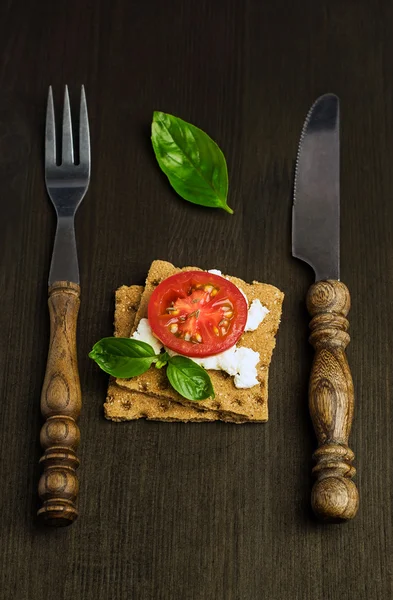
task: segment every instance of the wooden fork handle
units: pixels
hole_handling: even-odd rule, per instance
[[[76,336],[77,319],[80,301],[80,286],[74,283],[59,280],[49,287],[50,341],[46,371],[41,398],[41,411],[45,421],[40,433],[40,442],[45,452],[40,460],[43,470],[39,483],[38,492],[43,504],[37,513],[47,525],[62,526],[71,524],[78,516],[76,504],[79,486],[76,473],[79,463],[76,452],[80,439],[80,434],[77,422],[81,408],[81,394],[77,361]]]
[[[318,443],[318,447],[313,457],[316,463],[313,469],[316,481],[313,487],[311,500],[313,509],[316,515],[324,521],[341,522],[353,518],[358,510],[359,498],[357,488],[351,478],[355,475],[356,471],[352,464],[355,455],[347,445],[353,418],[354,406],[354,394],[352,378],[345,351],[350,339],[348,332],[349,323],[346,317],[350,308],[350,295],[346,286],[339,281],[329,280],[316,282],[308,291],[307,302],[308,311],[313,318],[310,323],[311,330],[310,341],[315,351],[309,387],[309,408]]]

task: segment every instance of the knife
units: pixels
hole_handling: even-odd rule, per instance
[[[318,447],[313,456],[315,463],[312,473],[316,478],[311,495],[311,503],[315,514],[324,521],[342,522],[353,518],[358,510],[359,498],[356,486],[352,479],[356,471],[352,464],[354,454],[347,444],[353,419],[354,403],[353,382],[345,351],[350,339],[348,332],[349,324],[346,318],[350,308],[350,295],[348,289],[340,280],[340,190],[339,179],[340,165],[339,98],[332,94],[325,94],[316,100],[306,118],[299,143],[295,177],[292,223],[292,254],[314,268],[316,281],[309,289],[307,297],[307,308],[312,318],[310,324],[310,342],[315,350],[309,385],[309,408],[318,443]]]

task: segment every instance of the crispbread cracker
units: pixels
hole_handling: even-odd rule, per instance
[[[167,399],[161,399],[143,393],[133,392],[123,389],[117,385],[112,377],[109,383],[107,397],[104,406],[105,418],[115,421],[133,420],[143,418],[150,420],[193,422],[215,421],[219,419],[219,413],[193,407],[187,407]],[[116,337],[129,337],[144,288],[140,286],[122,286],[116,291],[114,333]]]
[[[131,285],[133,286],[122,286],[116,290],[115,299],[114,337],[130,337],[141,298],[144,290],[144,286]]]
[[[279,326],[281,315],[281,309],[284,296],[282,292],[273,286],[266,284],[255,282],[248,284],[237,278],[229,277],[227,278],[244,291],[250,303],[258,298],[270,311],[255,332],[245,332],[237,344],[248,347],[260,353],[260,360],[257,366],[259,385],[249,389],[236,389],[232,378],[224,372],[209,370],[209,374],[215,391],[215,398],[198,402],[198,407],[207,410],[220,412],[220,419],[263,421],[268,420],[268,369],[275,344],[275,335]],[[115,380],[118,386],[133,392],[143,392],[161,399],[168,399],[189,407],[195,407],[195,402],[189,401],[181,396],[170,386],[163,369],[159,370],[153,368],[136,378]],[[152,292],[159,283],[166,278],[183,270],[201,270],[190,266],[180,270],[168,262],[160,261],[154,261],[150,268],[132,330],[136,329],[140,319],[147,316],[147,307]]]
[[[110,381],[108,388],[106,403],[104,404],[105,418],[115,421],[125,421],[143,418],[168,422],[208,422],[220,420],[220,414],[217,412],[194,408],[185,406],[167,399],[162,399],[142,393],[134,392],[122,388]]]

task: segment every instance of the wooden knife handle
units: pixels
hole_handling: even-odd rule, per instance
[[[47,525],[62,526],[71,524],[78,516],[76,504],[79,486],[76,470],[80,464],[76,452],[80,439],[80,434],[77,422],[81,408],[81,394],[77,361],[76,330],[80,299],[80,286],[63,280],[55,283],[49,288],[50,340],[46,371],[41,398],[41,411],[45,421],[40,433],[40,442],[45,451],[39,462],[43,465],[43,472],[39,481],[38,492],[43,504],[37,513]]]
[[[309,408],[318,443],[318,448],[313,456],[316,463],[312,471],[316,479],[313,487],[311,502],[315,514],[324,521],[341,522],[353,518],[358,510],[359,498],[357,488],[351,478],[355,475],[356,471],[352,463],[355,455],[347,445],[353,418],[354,406],[353,382],[345,352],[350,339],[348,332],[349,323],[346,317],[350,308],[350,295],[346,286],[339,281],[329,280],[316,282],[310,289],[307,298],[307,307],[312,319],[310,323],[311,334],[310,341],[315,351],[309,387]]]

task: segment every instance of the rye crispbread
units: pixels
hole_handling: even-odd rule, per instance
[[[149,420],[155,420],[169,422],[208,422],[220,420],[220,414],[217,412],[187,407],[175,402],[165,399],[160,399],[147,394],[129,391],[120,387],[111,381],[108,387],[107,398],[104,405],[105,417],[110,420],[117,421],[121,421],[136,420],[142,418]]]
[[[275,346],[275,336],[280,323],[282,303],[284,296],[282,292],[273,286],[256,282],[249,284],[235,277],[228,277],[233,283],[243,290],[248,299],[249,303],[258,298],[270,311],[255,332],[245,332],[237,344],[241,346],[246,346],[260,353],[260,360],[257,367],[259,385],[249,389],[236,389],[232,378],[224,372],[210,370],[209,374],[216,394],[215,398],[198,402],[198,409],[220,412],[220,420],[246,421],[245,420],[262,422],[268,420],[268,370],[273,350]],[[120,387],[131,392],[146,393],[161,400],[171,400],[189,408],[195,408],[195,402],[189,401],[178,394],[171,387],[166,377],[164,369],[151,368],[146,373],[131,379],[117,379],[116,384]],[[146,317],[148,303],[152,292],[159,283],[166,278],[183,270],[201,270],[194,267],[179,269],[167,262],[161,261],[154,261],[151,266],[147,277],[145,286],[135,318],[132,332],[136,329],[141,318]]]
[[[133,392],[120,388],[111,376],[109,384],[106,401],[104,405],[104,413],[106,418],[115,421],[134,420],[144,418],[151,420],[191,422],[198,422],[215,421],[220,418],[219,413],[193,407],[187,407],[175,402],[165,399],[161,399],[143,393]],[[115,309],[114,332],[115,337],[129,337],[144,288],[140,286],[123,286],[116,291]]]

